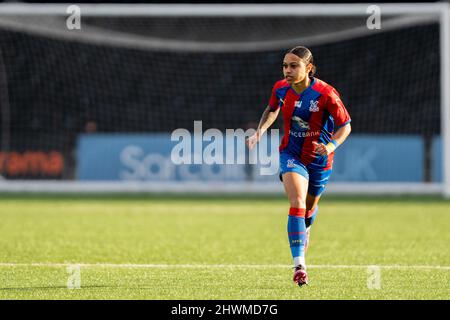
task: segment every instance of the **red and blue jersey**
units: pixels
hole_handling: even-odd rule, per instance
[[[279,148],[280,152],[286,151],[299,158],[301,162],[306,166],[313,167],[318,169],[327,170],[332,168],[334,152],[327,156],[320,156],[314,152],[314,142],[327,144],[331,141],[335,130],[351,122],[350,116],[340,98],[338,93],[332,86],[317,78],[311,78],[310,86],[299,95],[286,80],[281,80],[275,83],[269,103],[269,107],[273,110],[280,108],[283,114],[284,126],[284,134]]]

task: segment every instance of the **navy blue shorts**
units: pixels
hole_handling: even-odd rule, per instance
[[[282,182],[282,175],[287,172],[295,172],[301,175],[306,178],[309,182],[308,189],[308,194],[313,196],[317,196],[321,194],[324,190],[327,183],[331,175],[332,169],[326,170],[313,168],[310,166],[306,166],[302,163],[298,157],[293,155],[287,151],[281,151],[280,154],[280,179]]]

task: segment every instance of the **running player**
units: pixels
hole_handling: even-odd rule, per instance
[[[268,128],[273,124],[281,109],[284,122],[284,135],[279,148],[280,154],[280,176],[290,203],[287,228],[289,242],[294,264],[294,274],[293,281],[300,286],[308,283],[308,278],[306,270],[305,255],[309,240],[310,230],[318,211],[318,202],[331,174],[334,154],[335,149],[345,141],[351,131],[350,117],[337,92],[332,86],[317,78],[313,77],[315,70],[312,54],[308,48],[299,46],[288,51],[284,56],[283,67],[284,79],[275,83],[269,103],[263,114],[255,134],[247,139],[247,145],[251,150]]]

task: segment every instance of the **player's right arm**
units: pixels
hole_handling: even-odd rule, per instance
[[[247,144],[250,150],[258,143],[260,139],[265,132],[273,123],[276,119],[279,113],[280,108],[278,108],[274,110],[271,106],[267,106],[263,113],[261,118],[257,130],[256,128],[256,133],[247,139]]]
[[[257,129],[255,134],[247,139],[247,144],[250,150],[257,144],[262,136],[269,127],[273,124],[277,117],[279,113],[280,108],[279,107],[279,100],[276,94],[276,90],[279,83],[278,81],[273,88],[272,91],[268,106],[267,106],[262,115]]]

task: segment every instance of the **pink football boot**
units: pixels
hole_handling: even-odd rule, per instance
[[[306,272],[306,269],[302,266],[300,265],[296,267],[295,268],[293,279],[294,283],[295,283],[299,286],[308,285],[308,276]]]

